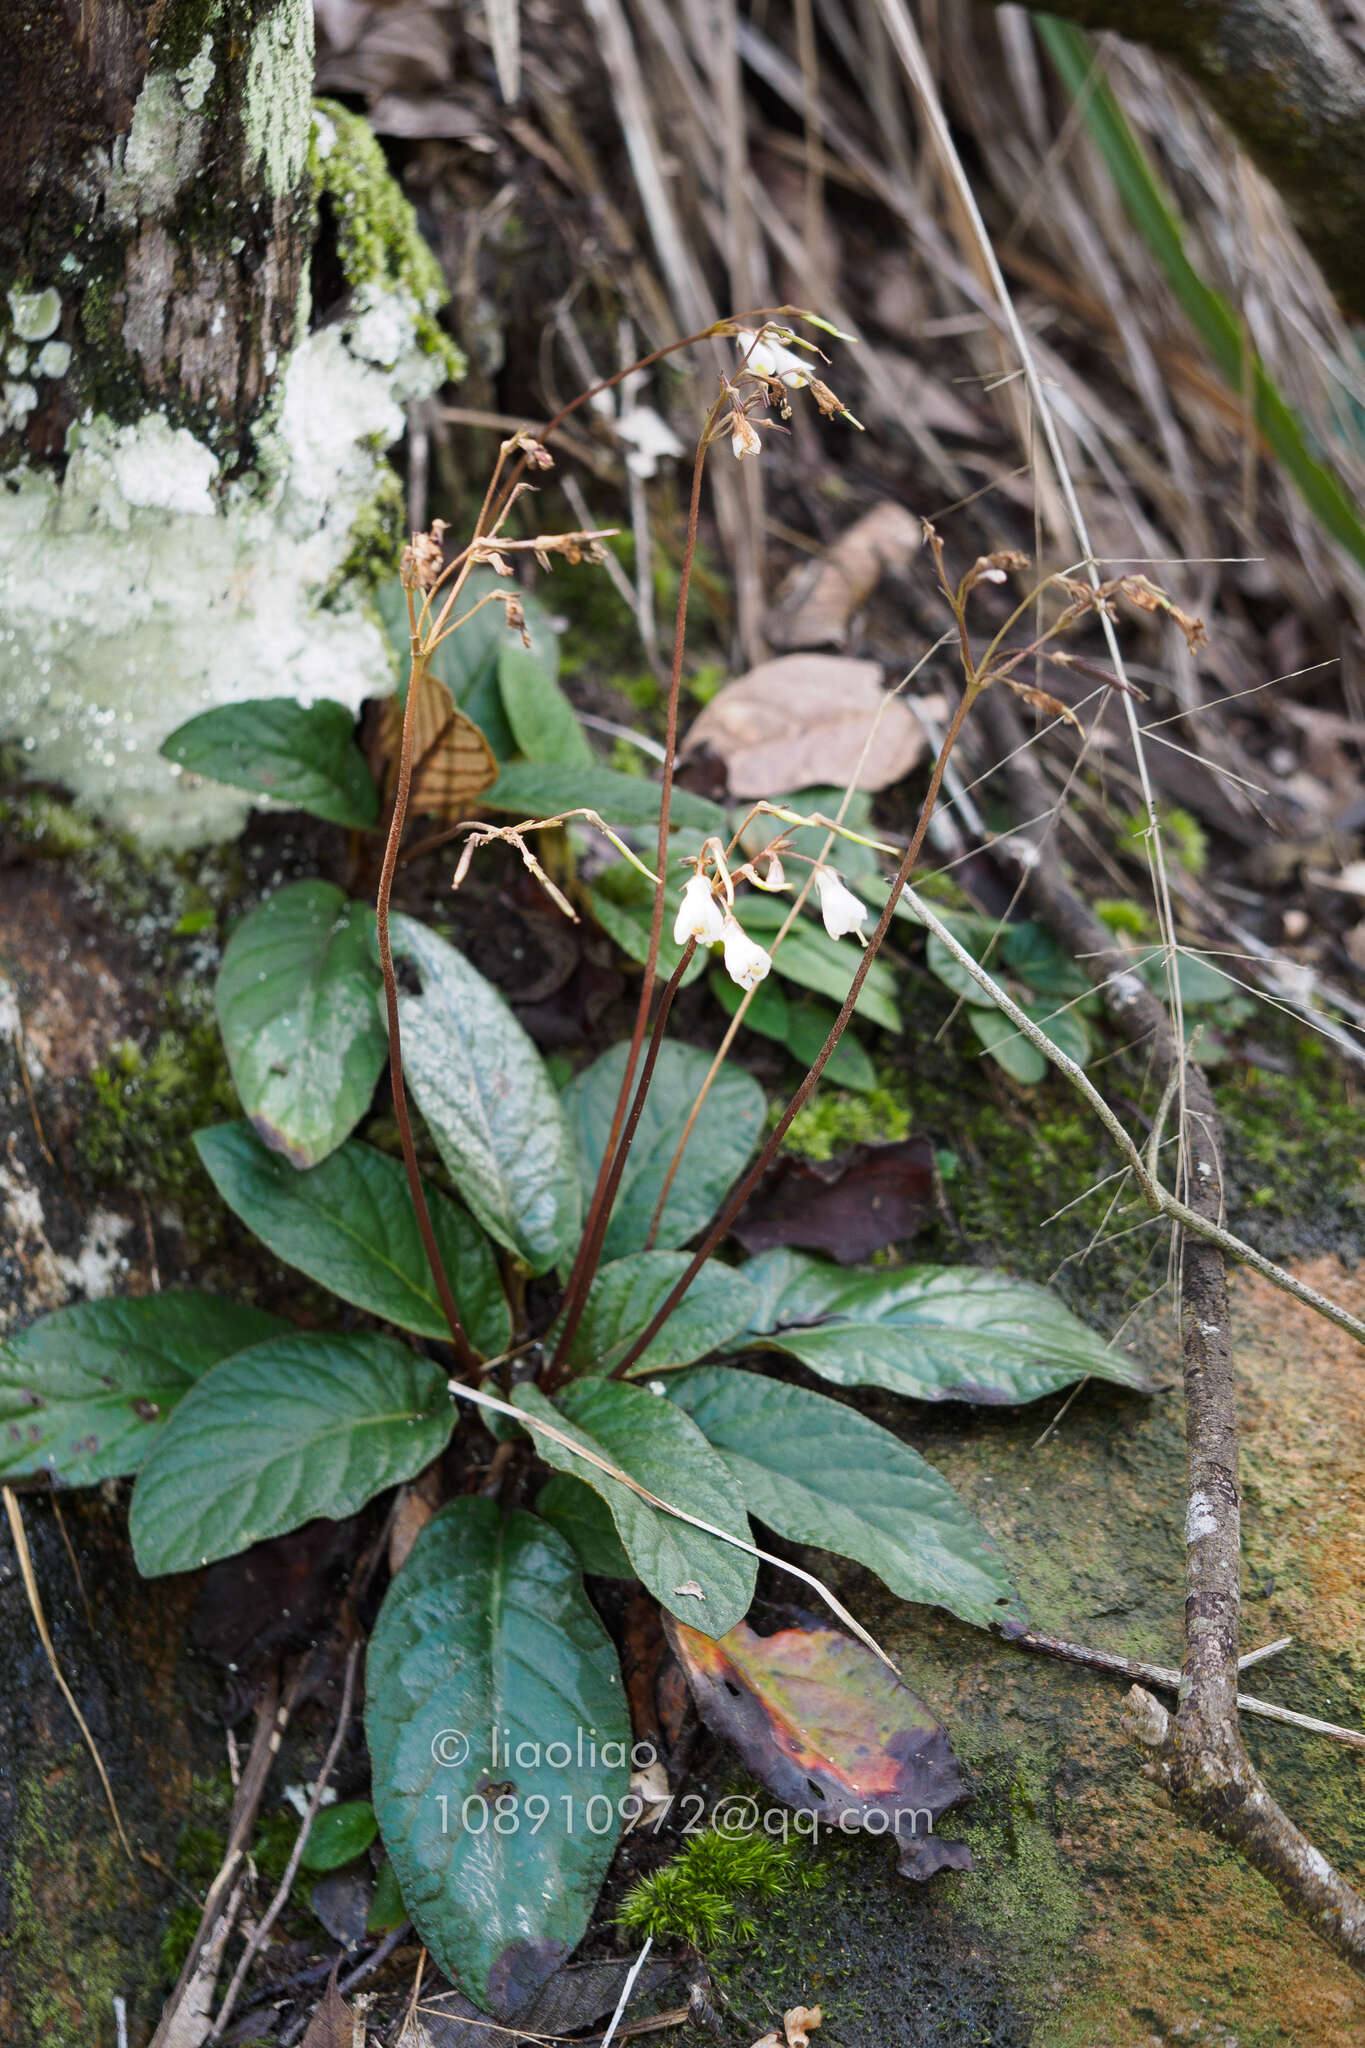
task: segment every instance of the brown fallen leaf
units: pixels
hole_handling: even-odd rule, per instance
[[[820,2028],[823,2017],[821,2006],[811,2007],[795,2006],[784,2013],[784,2028],[788,2048],[809,2048],[809,2032]]]
[[[939,1839],[932,1831],[940,1816],[966,1794],[947,1736],[923,1703],[855,1639],[834,1628],[787,1629],[764,1639],[742,1623],[716,1641],[665,1615],[665,1629],[685,1669],[702,1718],[712,1730],[732,1742],[748,1769],[793,1810],[815,1814],[823,1827],[895,1836],[901,1874],[921,1880],[942,1868],[971,1868],[967,1844]]]
[[[684,759],[705,748],[724,763],[732,796],[765,797],[815,786],[847,786],[856,776],[859,789],[878,791],[903,778],[924,755],[927,740],[907,703],[882,691],[879,665],[834,655],[794,654],[763,663],[724,687],[693,722],[682,747]],[[860,757],[880,711],[876,734],[860,771]]]
[[[922,543],[922,522],[894,500],[881,501],[855,522],[822,557],[800,564],[783,582],[765,626],[772,645],[789,650],[847,645],[853,615],[866,603],[884,573],[904,573]]]
[[[303,2037],[301,2048],[354,2048],[355,2031],[353,2014],[340,1995],[337,1984],[337,1971],[334,1967],[322,2000],[315,2012]]]
[[[818,1162],[782,1153],[732,1225],[732,1232],[748,1252],[785,1245],[824,1252],[841,1264],[854,1264],[888,1245],[913,1237],[928,1213],[933,1199],[934,1146],[928,1137],[919,1135],[889,1144],[859,1144],[836,1160]]]

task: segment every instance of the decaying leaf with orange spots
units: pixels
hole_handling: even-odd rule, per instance
[[[816,1815],[822,1829],[895,1835],[901,1874],[922,1880],[942,1868],[969,1869],[972,1856],[964,1843],[942,1840],[933,1832],[941,1816],[966,1794],[946,1734],[923,1703],[857,1640],[833,1628],[791,1629],[761,1638],[742,1623],[716,1641],[665,1615],[663,1625],[684,1668],[704,1722],[734,1745],[747,1767],[789,1807]]]

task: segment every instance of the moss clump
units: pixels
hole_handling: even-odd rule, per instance
[[[173,1197],[185,1228],[193,1234],[210,1234],[218,1206],[208,1195],[191,1141],[194,1132],[238,1112],[208,993],[173,992],[167,1007],[179,1014],[173,1027],[162,1031],[147,1054],[130,1040],[119,1041],[89,1077],[94,1101],[81,1121],[78,1150],[80,1164],[91,1180],[159,1199]]]
[[[1179,806],[1158,806],[1159,820],[1165,846],[1193,876],[1202,874],[1207,866],[1209,854],[1208,838],[1202,826],[1192,813]],[[1150,828],[1146,811],[1136,811],[1123,819],[1118,838],[1119,851],[1127,856],[1133,852],[1131,841],[1143,838]]]
[[[886,1083],[864,1094],[835,1088],[821,1089],[792,1122],[786,1142],[788,1148],[816,1161],[826,1161],[857,1143],[898,1141],[910,1135],[912,1114],[899,1079],[892,1085]],[[779,1102],[770,1106],[770,1121],[775,1124],[783,1106]]]
[[[632,1932],[660,1943],[679,1941],[706,1951],[727,1938],[746,1942],[755,1938],[758,1930],[753,1915],[757,1908],[823,1882],[821,1870],[806,1861],[796,1846],[753,1833],[729,1837],[710,1829],[692,1838],[681,1855],[661,1869],[637,1881],[626,1894],[617,1919]]]
[[[1064,1963],[1081,1921],[1080,1888],[1058,1851],[1047,1788],[1034,1764],[1005,1756],[982,1761],[961,1831],[973,1852],[974,1868],[956,1879],[956,1909],[998,1943],[1001,1952],[1009,1955],[1016,1994],[1031,2004]],[[960,1728],[953,1735],[962,1762],[969,1762]]]
[[[0,801],[0,827],[14,844],[26,846],[49,858],[64,859],[89,852],[97,846],[102,836],[98,827],[79,809],[40,789]]]
[[[467,366],[462,353],[434,317],[449,297],[437,260],[422,238],[414,210],[391,174],[379,142],[365,120],[332,100],[319,100],[317,111],[332,132],[330,146],[320,140],[328,130],[315,120],[310,153],[310,166],[320,201],[329,201],[337,222],[338,256],[348,284],[357,289],[367,286],[407,293],[415,303],[418,341],[424,350],[441,358],[449,379],[462,378]]]
[[[1234,1227],[1245,1227],[1260,1248],[1276,1258],[1329,1249],[1352,1261],[1365,1249],[1365,1101],[1355,1081],[1355,1070],[1346,1066],[1327,1044],[1261,1013],[1255,1026],[1258,1041],[1289,1068],[1280,1072],[1240,1065],[1221,1073],[1213,1088],[1226,1139],[1229,1210]]]
[[[348,552],[328,585],[327,599],[343,593],[352,596],[356,582],[371,589],[393,576],[405,540],[406,510],[402,486],[395,472],[385,464],[380,470],[373,494],[351,525]]]

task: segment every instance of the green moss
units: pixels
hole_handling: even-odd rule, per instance
[[[608,764],[612,770],[639,778],[648,779],[649,770],[645,757],[639,747],[620,737],[614,739],[608,760]]]
[[[146,1055],[132,1040],[118,1041],[90,1077],[92,1101],[80,1124],[78,1161],[91,1180],[160,1199],[172,1198],[186,1229],[195,1234],[211,1233],[219,1207],[207,1187],[191,1141],[194,1132],[238,1113],[208,989],[190,981],[168,996],[163,1007],[174,1015],[174,1024],[160,1033]]]
[[[691,1838],[680,1857],[635,1883],[623,1898],[618,1918],[622,1925],[661,1944],[678,1941],[708,1951],[728,1937],[740,1941],[752,1940],[757,1932],[754,1911],[821,1882],[822,1874],[795,1845],[757,1834],[726,1836],[709,1829]]]
[[[1221,1071],[1213,1089],[1226,1136],[1229,1208],[1234,1226],[1241,1211],[1258,1245],[1276,1258],[1307,1250],[1332,1249],[1353,1260],[1365,1249],[1365,1099],[1350,1068],[1323,1041],[1260,1012],[1255,1027],[1258,1044],[1290,1066],[1285,1073],[1239,1063]]]
[[[41,1780],[32,1777],[19,1785],[9,1874],[8,1972],[14,2009],[25,2023],[23,2038],[50,2048],[87,2048],[111,2011],[115,1994],[132,1999],[146,1986],[147,1961],[125,1951],[116,1910],[127,1889],[127,1864],[114,1831],[96,1834],[85,1825],[82,1808],[87,1797],[88,1758],[79,1743],[47,1767]]]
[[[50,858],[61,859],[91,851],[103,836],[93,821],[77,807],[42,791],[28,791],[12,799],[0,800],[0,827],[13,844],[27,846]]]
[[[222,11],[221,0],[178,0],[174,7],[160,10],[160,20],[151,44],[157,71],[175,71],[189,64],[196,56],[206,35],[210,34]]]
[[[403,489],[396,473],[387,465],[381,466],[373,495],[351,525],[348,553],[328,586],[327,598],[344,591],[352,598],[356,581],[369,589],[393,577],[406,536],[406,509]]]
[[[1106,899],[1096,899],[1093,906],[1095,913],[1111,932],[1141,938],[1151,937],[1155,928],[1151,915],[1142,905],[1130,898]]]
[[[262,1879],[269,1885],[277,1885],[282,1877],[300,1830],[300,1818],[291,1808],[275,1807],[263,1814],[258,1823],[252,1843],[252,1855]]]
[[[1179,806],[1158,806],[1158,812],[1165,846],[1193,876],[1201,875],[1207,866],[1209,850],[1207,836],[1201,824],[1190,812]],[[1119,838],[1120,852],[1132,853],[1132,840],[1143,838],[1149,828],[1146,811],[1132,813],[1122,821]]]
[[[1035,1762],[1007,1755],[983,1759],[974,1774],[973,1798],[960,1831],[973,1851],[974,1868],[954,1879],[954,1909],[981,1929],[1008,1956],[1016,1993],[1027,2003],[1034,2003],[1050,1979],[1062,1969],[1081,1920],[1080,1886],[1058,1853],[1045,1778]],[[954,1745],[963,1764],[972,1763],[960,1728],[954,1731]]]
[[[467,366],[463,355],[434,317],[449,297],[439,264],[421,236],[415,212],[390,172],[382,148],[366,120],[332,100],[319,100],[317,110],[334,131],[335,138],[325,153],[319,148],[319,124],[315,121],[309,159],[320,202],[329,202],[336,218],[339,262],[351,287],[377,285],[382,289],[406,291],[416,303],[418,340],[425,351],[440,356],[449,379],[462,378]]]
[[[158,1940],[158,1959],[163,1977],[167,1983],[175,1983],[191,1949],[201,1916],[198,1907],[186,1900],[173,1908]]]
[[[909,1135],[911,1127],[910,1107],[902,1088],[892,1083],[866,1093],[855,1093],[837,1088],[819,1089],[813,1099],[799,1112],[785,1141],[788,1148],[814,1160],[824,1161],[860,1142],[894,1142]],[[784,1105],[777,1101],[769,1106],[770,1123],[775,1123]]]

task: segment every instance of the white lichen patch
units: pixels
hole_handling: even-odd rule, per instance
[[[71,344],[59,341],[49,341],[39,351],[34,366],[36,375],[55,379],[63,377],[69,369],[72,357]]]
[[[14,330],[21,341],[32,342],[45,340],[55,332],[61,318],[61,301],[55,287],[37,291],[10,290],[7,295]]]
[[[213,38],[211,33],[206,33],[197,52],[188,64],[175,74],[181,90],[185,106],[193,112],[202,107],[215,75],[215,67],[212,54]]]
[[[335,699],[351,707],[392,687],[391,657],[359,587],[334,588],[351,549],[352,525],[373,505],[383,477],[383,449],[403,431],[405,402],[436,389],[445,368],[416,344],[416,302],[400,292],[388,308],[362,293],[354,320],[315,332],[284,363],[275,422],[259,439],[256,471],[224,484],[211,450],[155,413],[129,428],[88,417],[73,430],[66,476],[20,469],[0,494],[0,720],[24,745],[29,772],[61,782],[100,813],[153,845],[190,845],[241,828],[250,798],[175,770],[157,754],[160,744],[177,725],[210,706],[274,696]],[[389,364],[373,360],[379,332],[402,343]]]
[[[47,1234],[42,1195],[17,1161],[7,1165],[0,1163],[0,1228],[12,1265],[13,1290],[0,1323],[0,1334],[6,1333],[5,1326],[22,1327],[38,1314],[61,1307],[74,1297],[100,1299],[116,1291],[125,1281],[130,1261],[119,1248],[132,1229],[132,1220],[98,1208],[90,1216],[74,1256],[55,1251]]]
[[[163,218],[199,168],[208,130],[208,121],[187,102],[184,88],[172,74],[154,73],[147,77],[138,95],[129,134],[115,143],[109,162],[106,184],[106,204],[113,220],[128,226],[138,219]]]
[[[1187,1546],[1215,1533],[1218,1525],[1213,1503],[1206,1491],[1197,1488],[1191,1494],[1187,1509],[1185,1529],[1185,1538]]]
[[[243,128],[250,166],[261,165],[267,191],[276,195],[296,188],[306,166],[310,134],[314,57],[312,0],[280,0],[253,31],[247,57]]]
[[[20,429],[37,404],[37,389],[28,381],[6,381],[0,391],[0,425]]]

